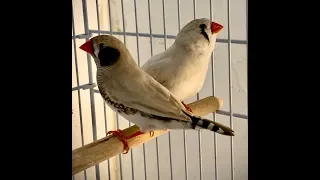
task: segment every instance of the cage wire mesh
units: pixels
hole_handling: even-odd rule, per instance
[[[216,45],[202,90],[196,96],[184,101],[189,103],[211,95],[221,98],[224,102],[222,109],[216,114],[212,113],[204,117],[231,126],[237,134],[232,138],[207,131],[181,130],[173,130],[142,145],[132,149],[125,155],[121,154],[83,171],[73,176],[72,180],[210,180],[248,180],[248,163],[247,158],[248,154],[247,101],[247,0],[135,0],[72,0],[72,107],[73,111],[72,128],[72,150],[106,136],[106,132],[117,128],[124,129],[132,125],[125,119],[118,115],[106,106],[98,91],[95,87],[96,79],[96,68],[93,61],[89,55],[77,48],[91,37],[101,34],[111,34],[125,43],[134,58],[140,66],[152,56],[163,51],[172,45],[177,34],[182,27],[191,20],[204,17],[209,18],[223,25],[224,29],[219,33]]]

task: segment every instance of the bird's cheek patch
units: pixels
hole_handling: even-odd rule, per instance
[[[106,47],[102,49],[101,48],[98,54],[98,57],[100,61],[100,65],[103,67],[106,66],[110,66],[114,64],[118,61],[120,57],[120,53],[119,50],[111,47]]]

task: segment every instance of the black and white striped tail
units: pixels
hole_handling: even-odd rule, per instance
[[[215,122],[212,121],[207,119],[203,119],[198,117],[193,116],[192,118],[191,116],[192,122],[192,127],[194,130],[196,126],[200,127],[201,128],[209,130],[220,134],[230,136],[234,136],[233,132],[234,132],[233,130],[228,127],[225,126],[219,123]]]

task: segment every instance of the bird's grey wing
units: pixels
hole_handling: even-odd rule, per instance
[[[146,113],[158,116],[188,121],[191,121],[190,117],[186,116],[184,112],[189,113],[177,98],[167,89],[149,75],[140,69],[134,74],[130,76],[130,81],[126,80],[121,82],[121,87],[114,89],[110,93],[114,99],[128,107],[132,108],[137,109]],[[128,77],[123,77],[123,79],[128,79]]]

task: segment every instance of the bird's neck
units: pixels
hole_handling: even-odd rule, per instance
[[[185,56],[192,57],[202,57],[207,56],[211,54],[213,48],[210,46],[204,46],[203,44],[195,43],[179,43],[175,42],[170,48],[172,47],[172,53],[176,53],[178,52],[183,55]]]
[[[171,54],[168,56],[175,56],[177,60],[181,59],[181,61],[186,61],[184,60],[188,59],[192,60],[193,59],[199,62],[199,60],[204,58],[205,59],[209,58],[212,52],[208,48],[210,47],[203,48],[205,47],[195,44],[191,44],[193,45],[187,44],[188,45],[174,43],[167,51],[170,52],[167,54]],[[178,56],[180,57],[177,57]]]
[[[108,80],[109,79],[107,75],[106,77],[104,70],[103,69],[99,69],[97,66],[97,75],[96,73],[97,81],[97,85],[101,95],[104,99],[108,97],[107,93],[106,92],[106,83]]]

